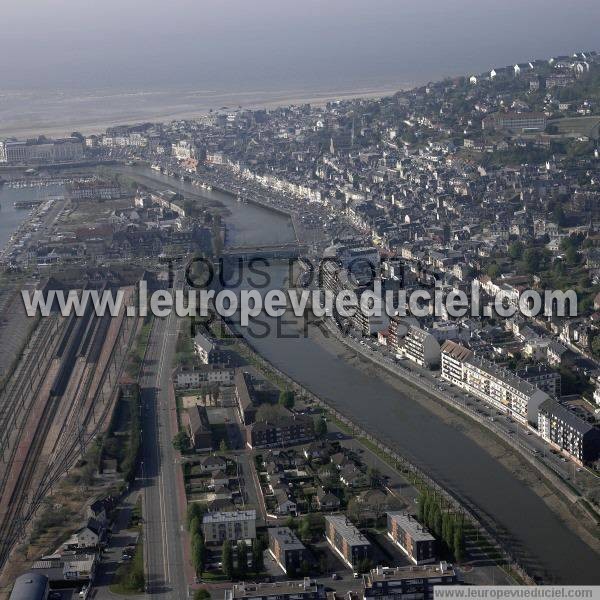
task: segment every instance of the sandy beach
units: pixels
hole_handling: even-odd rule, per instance
[[[13,137],[21,139],[41,135],[59,137],[77,131],[85,135],[102,133],[107,127],[140,122],[168,122],[179,119],[195,119],[207,115],[210,110],[243,108],[250,109],[271,108],[301,104],[323,105],[332,101],[359,98],[371,99],[392,95],[401,90],[409,89],[415,85],[406,83],[391,86],[322,92],[295,90],[276,92],[263,91],[236,93],[199,92],[195,91],[102,93],[70,94],[62,91],[34,94],[29,92],[5,94],[0,107],[0,138]]]

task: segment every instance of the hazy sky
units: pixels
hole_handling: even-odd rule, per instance
[[[0,19],[2,34],[0,57],[0,87],[131,87],[160,88],[182,86],[209,89],[270,89],[298,87],[369,85],[411,82],[487,68],[494,65],[599,46],[600,1],[594,0],[210,0],[0,0]]]

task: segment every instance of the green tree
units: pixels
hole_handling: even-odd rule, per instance
[[[381,473],[376,467],[371,467],[368,471],[369,481],[370,487],[373,489],[377,488],[381,485],[382,477]]]
[[[201,528],[200,520],[198,517],[194,517],[189,523],[189,530],[191,535],[199,535],[202,533]]]
[[[242,540],[238,542],[236,556],[237,554],[237,575],[239,579],[244,579],[246,575],[248,567],[248,548],[245,541]]]
[[[227,442],[224,438],[220,442],[219,447],[219,451],[223,453],[228,451],[229,449]]]
[[[455,560],[460,563],[464,560],[465,552],[465,547],[464,532],[462,526],[458,525],[454,532],[454,542],[453,547]]]
[[[328,430],[327,423],[324,418],[318,416],[315,420],[315,433],[318,438],[324,438],[327,434]]]
[[[204,540],[202,535],[198,533],[195,533],[192,538],[192,563],[197,576],[201,576],[205,569],[206,563],[206,550]]]
[[[223,545],[222,550],[222,570],[224,574],[227,579],[233,579],[233,551],[231,543],[229,540],[226,540]]]
[[[211,596],[207,589],[201,589],[200,590],[196,590],[194,594],[194,600],[210,600]]]
[[[312,535],[312,531],[310,522],[307,514],[301,521],[298,530],[298,534],[301,539],[307,541],[311,539]]]
[[[509,256],[514,260],[520,259],[522,255],[523,251],[523,244],[517,241],[512,243],[509,247],[508,252]]]
[[[193,502],[188,505],[187,514],[188,531],[192,532],[191,526],[192,520],[196,519],[201,522],[204,512],[204,508],[201,503],[197,502]]]
[[[180,431],[174,436],[173,441],[173,447],[180,452],[184,453],[190,450],[191,446],[191,442],[189,437],[187,433],[183,431]]]
[[[294,407],[295,400],[295,396],[293,390],[281,390],[279,397],[279,404],[285,408],[290,409]]]
[[[372,564],[373,564],[370,558],[363,558],[358,561],[357,568],[357,572],[362,573],[366,573],[372,568]]]
[[[252,541],[251,555],[252,559],[252,567],[254,572],[258,574],[264,570],[264,551],[263,546],[260,540],[257,538]]]

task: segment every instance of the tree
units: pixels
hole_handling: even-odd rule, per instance
[[[229,449],[227,442],[224,438],[220,442],[219,447],[219,451],[222,452],[227,452]]]
[[[201,522],[204,512],[204,508],[202,504],[198,502],[193,502],[188,505],[187,514],[188,531],[193,532],[191,525],[193,520],[196,519]]]
[[[190,533],[192,536],[196,535],[200,535],[202,532],[199,518],[195,517],[189,522],[189,529]]]
[[[374,489],[380,486],[382,477],[381,473],[378,469],[374,467],[370,467],[368,472],[369,480],[370,487]]]
[[[227,579],[233,579],[233,551],[231,543],[229,540],[226,540],[223,545],[222,550],[222,570],[224,574]]]
[[[365,557],[359,560],[357,566],[357,571],[360,573],[365,573],[369,571],[372,567],[372,563],[371,559]]]
[[[318,438],[324,438],[327,434],[328,430],[327,423],[324,418],[318,416],[315,420],[315,433]]]
[[[290,409],[294,407],[295,398],[293,390],[281,390],[279,397],[279,404],[285,408]]]
[[[257,574],[264,570],[264,550],[261,541],[257,538],[252,541],[251,554],[253,571]]]
[[[509,256],[514,260],[519,259],[521,256],[523,252],[523,245],[522,243],[517,241],[518,242],[513,242],[509,247],[508,252]]]
[[[454,556],[456,561],[460,563],[464,560],[464,534],[462,526],[458,525],[454,532]]]
[[[205,569],[206,563],[206,550],[203,536],[199,533],[195,533],[192,538],[192,563],[197,576],[201,576]]]
[[[201,589],[200,590],[196,590],[194,594],[194,600],[210,600],[211,596],[207,589]]]
[[[298,530],[299,537],[303,540],[310,540],[312,536],[312,531],[311,524],[307,514],[300,522]]]
[[[191,446],[191,442],[189,437],[187,433],[183,431],[180,431],[174,436],[173,441],[173,447],[180,452],[184,453],[190,450]]]
[[[248,548],[245,541],[241,540],[238,542],[236,556],[237,554],[237,575],[239,579],[244,579],[246,575],[248,567]]]

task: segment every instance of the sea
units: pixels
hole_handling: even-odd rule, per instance
[[[441,78],[487,72],[495,67],[598,48],[599,0],[505,0],[499,3],[488,0],[304,0],[298,2],[230,0],[209,4],[187,0],[159,3],[153,0],[144,3],[109,0],[99,3],[82,3],[78,0],[49,3],[45,0],[24,3],[8,3],[2,8],[3,36],[7,47],[19,47],[19,51],[0,55],[0,138],[9,136],[64,135],[77,130],[85,134],[104,130],[108,125],[198,117],[211,110],[266,107],[310,102],[319,104],[336,98],[381,96]]]

